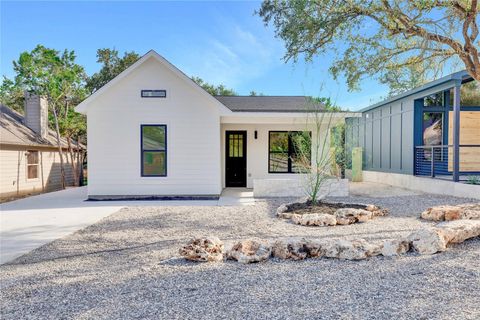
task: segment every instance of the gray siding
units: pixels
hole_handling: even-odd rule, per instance
[[[363,150],[363,170],[381,171],[408,174],[413,174],[414,150],[414,101],[434,93],[439,92],[452,87],[452,83],[448,82],[420,92],[394,100],[390,100],[384,104],[379,104],[372,108],[368,108],[363,112],[359,118],[346,118],[346,141],[347,165],[350,169],[351,153],[352,148],[360,146]]]
[[[363,147],[363,166],[364,170],[384,171],[409,174],[413,173],[413,99],[405,99],[408,101],[397,101],[363,113],[361,118],[347,118],[346,148],[349,157],[353,147]],[[405,107],[401,106],[405,103]]]

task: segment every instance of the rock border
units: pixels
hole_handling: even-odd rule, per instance
[[[347,240],[343,239],[311,239],[297,238],[279,239],[272,243],[266,240],[249,239],[238,241],[229,251],[225,252],[223,242],[215,237],[199,238],[190,240],[179,252],[185,259],[200,262],[221,262],[228,258],[245,264],[267,261],[271,257],[286,260],[301,260],[309,258],[333,258],[345,260],[361,260],[380,255],[387,257],[394,257],[413,252],[423,255],[429,255],[445,251],[452,244],[460,243],[468,239],[480,236],[480,220],[457,220],[439,223],[434,227],[423,228],[415,231],[405,238],[386,240],[380,243],[370,242],[364,239]]]
[[[284,219],[289,219],[296,224],[306,226],[324,226],[347,225],[362,222],[366,222],[378,216],[384,216],[388,214],[388,210],[384,209],[372,204],[349,203],[337,202],[321,201],[322,204],[335,206],[339,207],[334,214],[326,213],[316,213],[296,214],[294,211],[307,208],[312,205],[312,201],[306,197],[298,201],[283,204],[278,207],[276,211],[277,217]]]

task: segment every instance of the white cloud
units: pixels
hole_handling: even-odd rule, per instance
[[[281,60],[283,47],[281,43],[265,30],[259,30],[254,34],[248,30],[236,24],[226,23],[220,37],[208,37],[202,42],[200,47],[196,48],[186,55],[182,68],[190,76],[194,75],[200,77],[209,82],[216,84],[225,84],[226,86],[234,88],[245,82],[265,74],[273,67],[283,64]]]

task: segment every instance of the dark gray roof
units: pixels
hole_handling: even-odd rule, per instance
[[[312,108],[323,110],[323,104],[312,104],[309,98],[302,96],[216,96],[214,97],[231,110],[235,112],[307,112],[312,110]]]
[[[0,144],[44,147],[57,147],[56,139],[56,135],[53,130],[49,130],[47,137],[43,138],[36,133],[24,124],[24,117],[19,113],[3,105],[0,105]],[[63,138],[61,138],[62,147],[67,148],[67,141]]]

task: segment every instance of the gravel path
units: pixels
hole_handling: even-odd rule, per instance
[[[427,195],[383,198],[369,198],[353,197],[332,199],[375,204],[390,209],[391,214],[362,224],[331,227],[302,227],[274,217],[274,211],[283,200],[258,201],[255,206],[235,207],[148,207],[126,208],[81,231],[46,245],[6,265],[0,266],[0,319],[210,319],[214,318],[243,319],[300,319],[311,318],[334,319],[480,319],[480,239],[476,238],[451,248],[447,252],[430,256],[407,255],[396,259],[376,257],[366,261],[346,261],[323,259],[294,262],[273,259],[265,263],[245,265],[233,262],[214,264],[202,264],[186,262],[178,256],[178,248],[193,236],[215,235],[226,242],[227,247],[239,239],[253,237],[268,239],[287,237],[325,238],[330,237],[363,238],[378,241],[406,235],[412,231],[430,223],[420,221],[417,217],[421,211],[432,205],[463,203],[471,201],[467,199]]]

